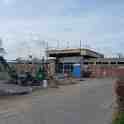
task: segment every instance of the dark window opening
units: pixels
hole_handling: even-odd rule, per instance
[[[94,64],[94,62],[88,62],[88,64]]]
[[[84,62],[84,64],[88,65],[88,62]]]
[[[116,62],[111,62],[111,64],[116,64]]]
[[[124,64],[124,62],[118,62],[118,64]]]
[[[108,62],[102,62],[102,64],[108,64]]]
[[[100,62],[96,62],[96,64],[103,64]]]

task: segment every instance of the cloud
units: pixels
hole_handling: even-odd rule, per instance
[[[3,0],[3,3],[6,5],[13,5],[14,4],[16,0]]]
[[[70,41],[70,46],[75,47],[79,47],[80,43],[79,42],[80,40],[85,41],[92,47],[94,47],[99,50],[107,55],[108,54],[113,53],[119,49],[124,53],[124,51],[116,42],[121,43],[124,38],[124,31],[123,33],[124,25],[123,11],[124,9],[123,4],[116,4],[110,0],[109,5],[105,0],[102,2],[92,2],[88,0],[86,1],[78,2],[81,0],[59,0],[61,1],[55,0],[22,0],[18,1],[14,0],[3,0],[5,5],[14,5],[14,7],[3,7],[3,11],[0,12],[0,34],[3,38],[5,42],[5,46],[8,51],[10,58],[14,56],[18,56],[17,52],[20,45],[23,41],[29,41],[32,47],[32,51],[40,51],[39,47],[36,46],[34,47],[32,42],[37,42],[35,41],[31,41],[31,32],[34,36],[38,36],[40,40],[44,40],[49,41],[49,46],[55,46],[58,39],[61,47],[66,47],[68,41]],[[23,55],[27,55],[27,50],[23,50]],[[1,16],[3,14],[4,18]],[[35,56],[37,54],[34,52]],[[106,51],[104,51],[105,49],[106,47]],[[99,1],[95,0],[93,1]],[[7,36],[7,41],[6,39]]]
[[[42,17],[27,19],[20,19],[14,18],[16,19],[3,20],[3,22],[1,22],[0,26],[2,30],[0,30],[0,34],[3,34],[3,37],[8,37],[8,42],[4,43],[8,45],[5,46],[9,52],[8,56],[15,56],[23,55],[27,56],[29,54],[27,49],[26,51],[26,46],[24,47],[21,45],[20,44],[25,41],[28,42],[31,46],[31,50],[34,56],[37,52],[37,56],[39,55],[38,51],[41,49],[37,46],[32,45],[34,41],[33,38],[38,36],[40,40],[44,40],[49,41],[49,46],[51,46],[56,47],[56,43],[58,39],[60,42],[60,46],[62,47],[66,47],[67,43],[67,41],[70,41],[70,47],[79,47],[80,43],[79,42],[80,40],[85,41],[92,47],[93,47],[97,48],[95,49],[102,48],[99,50],[107,55],[112,55],[113,51],[118,51],[118,48],[122,48],[115,42],[117,41],[119,42],[124,39],[124,34],[123,30],[124,26],[124,22],[122,21],[121,21],[121,25],[119,29],[118,30],[118,25],[116,17],[111,23],[111,19],[103,16],[104,15],[98,16],[94,14],[92,14],[84,17],[77,17],[75,18],[70,16],[66,17],[67,16],[57,18],[57,20],[53,17]],[[20,55],[19,53],[20,49],[23,49],[21,53]],[[122,20],[121,17],[118,21]],[[108,20],[106,22],[104,18]],[[21,48],[18,47],[22,46]],[[106,49],[106,51],[103,50]],[[123,49],[122,52],[124,52]]]

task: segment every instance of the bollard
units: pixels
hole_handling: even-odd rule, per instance
[[[48,84],[47,80],[43,80],[43,88],[48,88]]]

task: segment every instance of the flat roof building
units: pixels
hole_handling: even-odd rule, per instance
[[[47,51],[47,56],[50,57],[60,57],[58,58],[63,57],[70,57],[83,56],[85,58],[104,58],[104,55],[102,54],[89,49],[61,49],[57,50],[47,50],[46,53]]]
[[[69,49],[60,49],[48,50],[46,51],[47,55],[47,57],[55,57],[56,59],[55,58],[56,62],[55,60],[56,64],[56,72],[59,73],[64,73],[65,71],[69,73],[72,73],[74,68],[74,64],[81,64],[83,61],[93,59],[93,58],[95,59],[100,58],[104,58],[104,55],[95,51],[89,49],[85,49],[81,48],[80,50],[80,48],[76,49],[71,49],[67,48]]]

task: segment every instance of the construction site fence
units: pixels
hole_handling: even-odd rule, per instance
[[[88,71],[90,71],[90,77],[94,78],[98,78],[111,77],[115,78],[118,77],[124,77],[124,66],[106,66],[108,65],[104,66],[102,66],[98,65],[100,66],[96,65],[89,65],[88,67]]]

